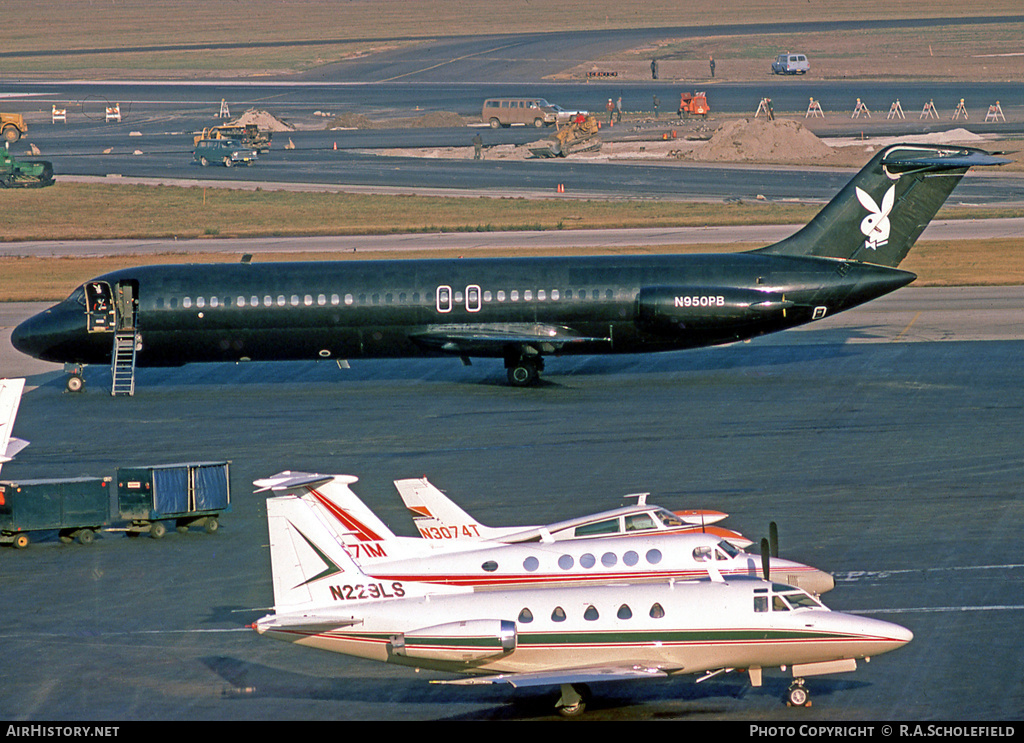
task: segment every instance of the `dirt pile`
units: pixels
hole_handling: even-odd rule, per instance
[[[703,146],[694,149],[689,158],[701,161],[810,163],[827,158],[832,152],[832,148],[799,123],[792,120],[739,119],[723,124]]]
[[[294,131],[295,128],[273,115],[266,111],[254,109],[249,109],[241,116],[230,123],[238,125],[256,124],[261,131],[279,132],[290,131]]]

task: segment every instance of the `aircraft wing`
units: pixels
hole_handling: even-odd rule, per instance
[[[490,676],[474,677],[450,680],[434,680],[430,683],[456,685],[488,685],[505,683],[516,688],[554,685],[637,679],[666,678],[670,672],[664,669],[644,664],[614,665],[559,669],[547,671],[499,674]]]
[[[580,336],[568,327],[533,323],[509,323],[505,324],[467,324],[433,325],[411,334],[413,340],[423,345],[456,355],[501,356],[509,346],[534,348],[537,353],[555,353],[568,344],[596,343],[607,344],[611,339],[605,338]]]

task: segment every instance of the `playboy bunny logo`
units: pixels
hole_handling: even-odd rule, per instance
[[[862,205],[869,213],[861,222],[860,228],[866,238],[865,247],[874,250],[887,244],[890,231],[890,224],[889,215],[894,205],[895,195],[895,185],[892,185],[883,197],[881,207],[877,204],[870,195],[860,188],[855,188],[858,199]]]

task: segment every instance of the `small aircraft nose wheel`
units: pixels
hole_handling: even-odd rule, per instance
[[[561,695],[556,705],[557,710],[560,715],[564,717],[575,717],[583,714],[586,708],[589,699],[591,695],[588,687],[583,684],[561,684]]]
[[[787,705],[799,707],[811,706],[811,702],[809,697],[809,693],[804,684],[803,679],[796,679],[787,691]]]

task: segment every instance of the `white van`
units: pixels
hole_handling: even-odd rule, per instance
[[[772,70],[774,74],[806,74],[809,70],[809,62],[805,54],[793,53],[787,53],[780,54],[772,64]]]

